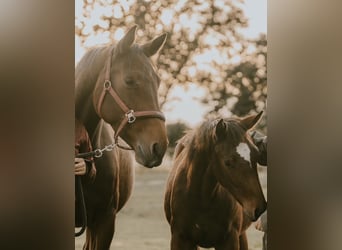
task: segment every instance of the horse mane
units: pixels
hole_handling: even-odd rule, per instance
[[[236,146],[240,143],[243,137],[245,136],[246,132],[246,131],[242,125],[238,122],[240,120],[231,118],[229,119],[223,120],[225,130],[224,134],[224,138],[218,137],[219,138],[215,138],[219,141],[224,140],[228,140],[231,145]],[[218,136],[215,133],[216,137]]]
[[[174,159],[176,159],[179,154],[184,151],[185,157],[185,162],[184,166],[188,167],[187,174],[187,179],[188,181],[187,188],[189,188],[195,169],[200,168],[197,170],[201,171],[208,167],[210,160],[215,154],[214,150],[216,145],[219,143],[226,142],[230,143],[234,148],[242,141],[246,134],[246,130],[241,126],[238,119],[216,119],[212,120],[206,121],[196,129],[188,132],[179,141],[175,150],[175,154]],[[223,133],[217,134],[217,126],[221,120],[223,124]]]
[[[87,70],[91,69],[96,65],[94,64],[98,64],[98,60],[102,57],[101,56],[100,54],[104,52],[108,47],[109,46],[97,46],[99,47],[94,47],[88,50],[81,59],[76,66],[75,73],[75,75],[78,75],[83,69],[87,69]]]
[[[223,119],[223,125],[224,130],[223,134],[218,135],[216,132],[217,125],[221,119],[217,119],[213,120],[210,120],[203,123],[197,129],[188,132],[183,138],[179,140],[177,147],[180,145],[181,149],[176,152],[178,154],[182,151],[186,150],[186,154],[189,161],[191,162],[197,155],[201,155],[205,154],[211,156],[213,153],[214,148],[216,144],[225,141],[229,142],[233,147],[237,146],[241,142],[243,138],[246,134],[246,130],[239,124],[238,119]]]
[[[75,86],[76,102],[78,98],[78,94],[86,95],[93,90],[94,86],[101,71],[104,66],[106,58],[108,46],[103,46],[99,47],[95,47],[88,50],[78,63],[75,69]],[[80,89],[82,93],[77,93]]]
[[[132,68],[132,64],[136,62],[136,58],[132,58],[135,57],[145,58],[141,60],[145,60],[147,59],[149,63],[147,64],[143,63],[139,66],[144,67],[144,68],[148,73],[150,75],[154,74],[152,73],[158,70],[153,61],[154,60],[151,60],[144,54],[143,49],[139,46],[140,45],[135,43],[130,47],[129,51],[125,53],[120,53],[122,52],[118,49],[114,48],[113,55],[114,58],[119,58],[120,61],[122,57],[125,62],[126,68],[128,69]],[[159,77],[157,74],[156,76],[159,81]]]

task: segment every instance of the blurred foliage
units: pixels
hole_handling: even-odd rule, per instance
[[[170,0],[166,1],[136,0],[123,0],[119,1],[105,0],[85,0],[80,14],[76,16],[76,37],[85,48],[94,46],[91,41],[99,40],[108,42],[117,40],[117,36],[125,31],[134,24],[138,24],[140,28],[137,33],[139,43],[149,40],[164,32],[168,32],[168,39],[158,59],[158,67],[162,82],[160,89],[160,99],[162,108],[166,102],[171,101],[169,93],[172,91],[172,87],[178,84],[186,87],[190,82],[206,89],[208,94],[201,100],[212,108],[208,115],[228,115],[232,113],[239,116],[243,116],[254,111],[259,111],[264,109],[267,94],[266,61],[267,45],[265,35],[255,40],[247,40],[238,32],[242,28],[247,27],[248,23],[240,6],[244,1],[222,0],[204,0],[186,1]]]
[[[178,123],[167,124],[167,134],[169,142],[168,153],[169,151],[170,155],[173,155],[173,152],[178,140],[184,136],[186,132],[190,129],[186,124],[181,122],[176,122]]]
[[[234,103],[229,107],[231,112],[238,116],[245,116],[252,110],[261,110],[266,102],[267,94],[267,84],[266,53],[267,53],[266,49],[267,43],[266,38],[263,34],[257,41],[250,41],[249,46],[254,45],[255,47],[251,53],[248,52],[248,47],[243,47],[241,50],[241,55],[244,55],[240,63],[226,66],[224,72],[225,76],[222,83],[215,84],[209,87],[210,95],[203,100],[204,103],[211,103],[214,108],[210,113],[215,113],[219,112],[226,107],[231,100]]]

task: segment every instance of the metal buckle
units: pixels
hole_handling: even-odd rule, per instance
[[[134,110],[131,110],[129,111],[125,114],[127,118],[128,121],[126,121],[130,124],[134,122],[135,122],[136,118],[134,114]]]

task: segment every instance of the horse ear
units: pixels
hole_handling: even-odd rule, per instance
[[[247,130],[249,130],[255,126],[260,120],[263,113],[263,111],[260,112],[256,115],[251,115],[244,118],[240,121],[240,124]]]
[[[227,127],[225,126],[227,126],[224,120],[225,119],[221,119],[217,122],[215,130],[215,137],[218,141],[220,138],[224,138],[226,134]]]
[[[152,40],[141,46],[145,55],[148,57],[150,57],[157,53],[163,46],[166,40],[167,34],[165,33]]]
[[[137,25],[134,25],[133,27],[129,29],[129,30],[125,35],[118,43],[117,47],[120,53],[122,53],[129,49],[131,47],[135,40],[135,35],[137,27]]]

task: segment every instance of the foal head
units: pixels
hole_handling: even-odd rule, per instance
[[[108,94],[101,101],[101,94],[104,88],[109,86],[105,82],[105,75],[109,75],[112,89],[114,90],[127,108],[137,113],[142,113],[146,111],[160,112],[158,100],[158,89],[160,81],[150,57],[158,52],[163,45],[166,39],[166,33],[143,45],[138,45],[134,43],[136,30],[137,26],[133,26],[127,33],[118,43],[111,54],[108,53],[110,67],[104,67],[102,74],[98,77],[93,96],[94,107],[98,107],[99,99],[101,104],[97,114],[113,127],[114,131],[118,132],[120,136],[133,148],[137,162],[147,167],[152,167],[160,165],[168,144],[164,120],[152,115],[144,115],[138,118],[132,123],[126,123],[121,128],[121,123],[125,117],[125,112],[120,104],[120,101],[116,101],[112,96]]]
[[[260,183],[257,171],[257,165],[258,149],[253,143],[248,132],[259,120],[262,114],[262,112],[257,115],[249,116],[242,119],[221,119],[216,122],[213,137],[215,144],[213,147],[213,155],[212,166],[214,170],[214,173],[220,184],[229,190],[234,197],[242,206],[246,215],[253,221],[257,219],[261,213],[265,211],[266,207],[266,203]]]

